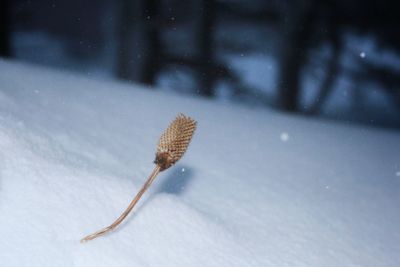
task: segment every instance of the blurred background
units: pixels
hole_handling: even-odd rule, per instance
[[[281,0],[118,0],[0,0],[0,56],[80,73],[98,79],[113,79],[145,84],[149,89],[192,95],[223,103],[234,102],[254,108],[269,109],[349,123],[396,129],[400,129],[400,6],[397,1],[347,0],[328,1],[304,0],[285,1]]]

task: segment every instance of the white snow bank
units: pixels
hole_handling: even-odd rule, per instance
[[[326,266],[400,266],[400,177],[400,137],[398,133],[339,125],[290,117],[264,110],[249,110],[239,106],[220,105],[202,100],[173,96],[127,84],[90,80],[77,76],[0,60],[0,261],[2,266]],[[111,223],[126,207],[151,171],[156,143],[163,130],[179,111],[196,118],[199,126],[188,152],[178,164],[160,175],[135,210],[117,231],[85,244],[78,243],[82,237]],[[282,133],[290,138],[281,139]]]

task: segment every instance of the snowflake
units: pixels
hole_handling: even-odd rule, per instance
[[[280,134],[280,138],[282,142],[287,142],[289,139],[289,134],[285,132],[284,132]]]

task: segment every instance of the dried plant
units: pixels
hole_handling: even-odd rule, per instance
[[[114,229],[124,220],[144,193],[150,186],[158,174],[160,172],[174,165],[183,155],[187,149],[196,128],[196,121],[180,113],[160,137],[157,148],[156,157],[154,162],[156,165],[153,171],[145,183],[135,197],[131,202],[126,210],[122,213],[118,219],[109,226],[102,229],[82,239],[81,242],[85,242],[101,236]]]

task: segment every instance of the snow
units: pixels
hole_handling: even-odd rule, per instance
[[[287,142],[289,139],[289,134],[285,132],[284,132],[280,134],[280,138],[282,142]]]
[[[8,266],[362,266],[400,266],[400,212],[400,179],[393,173],[399,172],[400,140],[399,132],[349,126],[284,115],[266,109],[248,108],[187,97],[177,96],[127,83],[123,84],[105,80],[92,80],[79,76],[15,62],[0,61],[0,237],[0,260]],[[161,173],[134,211],[117,231],[84,244],[78,242],[82,237],[111,223],[126,207],[152,170],[155,147],[161,133],[179,111],[198,119],[198,129],[187,153],[177,165]],[[291,135],[290,142],[283,142],[278,138],[283,132]]]
[[[247,84],[251,87],[258,88],[266,94],[271,97],[275,97],[277,85],[276,76],[277,78],[277,65],[276,60],[272,57],[264,54],[254,53],[250,53],[252,54],[247,54],[244,58],[243,54],[239,56],[233,55],[226,56],[226,61],[228,61],[228,65],[238,72],[246,84]]]

